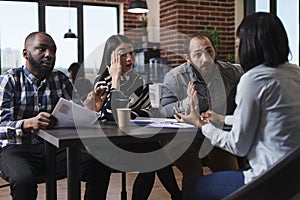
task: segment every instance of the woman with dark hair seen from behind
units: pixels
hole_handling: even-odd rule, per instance
[[[214,145],[224,149],[238,156],[248,156],[250,168],[243,171],[224,171],[211,174],[190,182],[184,187],[184,199],[193,200],[202,200],[221,199],[246,184],[257,178],[277,161],[287,154],[300,143],[300,137],[299,133],[300,127],[300,123],[294,123],[300,121],[300,92],[300,69],[298,65],[290,64],[288,61],[289,50],[287,34],[282,23],[278,17],[270,13],[259,12],[250,15],[244,18],[237,30],[237,35],[238,54],[240,63],[246,72],[242,77],[238,85],[236,99],[237,106],[233,116],[222,116],[210,110],[200,115],[195,110],[198,100],[195,94],[190,107],[190,112],[185,115],[176,112],[176,118],[178,121],[191,123],[197,126],[210,141]],[[232,131],[224,131],[215,127],[214,123],[232,124]]]
[[[133,71],[134,63],[133,45],[131,40],[122,35],[113,35],[107,40],[105,45],[99,74],[94,83],[94,92],[90,92],[84,105],[89,106],[87,104],[95,99],[97,103],[94,109],[95,111],[100,113],[100,121],[114,121],[116,116],[116,109],[127,107],[131,108],[131,118],[133,119],[137,117],[150,117],[150,111],[151,107],[148,86],[140,75]],[[133,185],[132,200],[147,200],[154,184],[155,176],[155,171],[153,172],[143,173],[139,173]],[[158,176],[162,183],[171,195],[173,200],[177,200],[181,199],[181,192],[178,187],[171,165],[157,171],[156,170]],[[146,143],[140,142],[128,145],[122,145],[122,148],[128,151],[139,153],[144,153],[153,151],[162,147],[158,142]],[[142,140],[141,138],[136,138],[132,137],[133,141]]]

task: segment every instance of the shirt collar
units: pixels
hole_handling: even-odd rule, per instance
[[[189,63],[189,65],[191,69],[193,72],[193,78],[195,79],[194,81],[204,82],[208,82],[216,80],[222,79],[220,68],[218,67],[219,63],[215,62],[216,70],[215,68],[216,72],[213,76],[208,79],[204,79],[201,75],[192,64]]]
[[[38,82],[38,79],[31,73],[29,71],[25,65],[23,66],[22,66],[24,73],[25,76],[31,84],[36,84],[37,86]],[[47,81],[45,78],[42,82],[41,80],[40,86],[41,85]]]
[[[121,76],[121,81],[128,81],[129,80],[132,73],[132,70],[129,71],[125,74]]]
[[[193,80],[190,81],[194,82],[199,81],[200,82],[204,82],[204,81],[201,75],[200,75],[192,64],[188,63],[190,70],[191,68],[192,76]]]

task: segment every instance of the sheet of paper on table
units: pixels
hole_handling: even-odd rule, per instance
[[[65,98],[60,98],[52,113],[53,116],[56,117],[57,121],[57,125],[54,127],[73,127],[90,126],[94,124],[97,120],[99,117],[99,113],[87,109],[82,106],[75,103],[69,100],[63,99]]]
[[[154,128],[196,128],[196,127],[190,124],[184,123],[178,123],[176,119],[162,118],[138,118],[130,121],[133,123],[140,124],[148,125],[145,127]]]

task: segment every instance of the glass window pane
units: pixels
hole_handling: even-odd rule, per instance
[[[86,73],[86,75],[90,74],[94,74],[98,72],[101,60],[101,54],[99,51],[100,46],[104,46],[104,44],[108,37],[114,34],[117,34],[118,26],[117,11],[116,7],[92,6],[86,5],[83,8],[83,23],[84,29],[83,27],[84,39],[84,62]]]
[[[289,41],[289,45],[292,55],[290,58],[290,62],[294,63],[299,64],[299,9],[299,0],[290,0],[288,4],[287,1],[283,0],[277,0],[277,14],[282,21],[284,25],[287,32]]]
[[[78,43],[77,39],[64,39],[64,35],[68,30],[70,28],[72,32],[78,35],[77,20],[77,8],[71,7],[64,7],[46,6],[46,15],[45,20],[46,28],[46,32],[50,34],[53,38],[57,46],[56,61],[55,68],[61,70],[67,74],[67,70],[71,63],[78,62],[78,49],[77,47]]]
[[[259,11],[270,12],[270,1],[268,0],[256,0],[255,5],[255,11],[257,12]]]
[[[5,71],[10,68],[18,67],[24,64],[24,60],[22,56],[22,51],[24,47],[24,41],[26,36],[30,33],[34,31],[38,31],[38,4],[30,2],[20,2],[0,1],[0,39],[1,61],[1,72]]]

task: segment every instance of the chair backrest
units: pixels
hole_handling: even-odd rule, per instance
[[[300,146],[291,151],[288,155],[281,159],[272,167],[255,180],[252,182],[244,186],[235,192],[223,199],[224,200],[251,200],[255,199],[272,200],[276,199],[289,200],[293,199],[294,200],[300,195]]]

